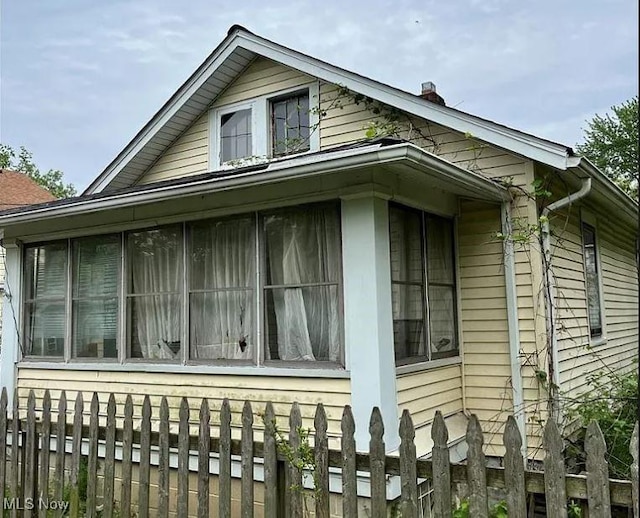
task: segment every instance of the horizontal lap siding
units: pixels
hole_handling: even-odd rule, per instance
[[[172,144],[168,147],[157,161],[149,169],[137,183],[144,184],[206,172],[208,167],[210,141],[209,120],[209,109]],[[216,100],[212,106],[217,107],[244,101],[258,96],[267,95],[291,88],[307,84],[314,78],[265,58],[257,58]]]
[[[599,267],[602,280],[602,297],[606,342],[590,346],[581,225],[578,209],[574,209],[570,214],[565,213],[552,220],[552,227],[558,238],[553,241],[554,249],[553,270],[558,287],[559,351],[561,391],[566,396],[573,397],[588,389],[587,376],[597,371],[611,369],[615,371],[631,368],[633,359],[637,358],[638,308],[637,274],[634,249],[635,239],[634,231],[618,221],[614,222],[610,217],[596,210],[592,211],[596,217],[596,242],[599,254]]]
[[[399,415],[406,409],[410,411],[415,426],[418,427],[432,421],[436,410],[441,410],[445,417],[463,411],[462,397],[461,365],[452,365],[408,374],[398,375],[397,380]]]
[[[52,408],[57,408],[57,402],[61,391],[66,390],[68,409],[72,409],[77,392],[82,392],[87,413],[93,392],[97,391],[101,405],[101,413],[106,414],[107,399],[110,393],[115,394],[119,417],[123,415],[124,403],[127,395],[132,394],[135,410],[135,416],[140,417],[142,404],[145,394],[150,396],[156,418],[161,398],[167,395],[172,423],[178,421],[179,407],[182,396],[189,399],[192,423],[196,426],[199,407],[202,399],[206,396],[212,409],[212,423],[219,422],[219,411],[223,398],[229,398],[232,410],[232,424],[238,428],[241,424],[241,412],[244,399],[252,402],[255,419],[255,429],[262,429],[262,423],[257,414],[262,414],[267,401],[273,402],[279,428],[288,430],[288,417],[291,405],[295,400],[300,404],[304,428],[312,426],[317,403],[324,403],[329,423],[329,433],[336,437],[340,432],[340,422],[344,405],[350,404],[350,381],[346,379],[219,375],[215,374],[120,372],[30,369],[20,369],[18,373],[18,388],[20,397],[26,399],[29,390],[34,389],[40,401],[46,389],[50,389],[53,400]]]

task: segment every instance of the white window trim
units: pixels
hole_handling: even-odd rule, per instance
[[[603,275],[601,255],[601,240],[600,231],[598,227],[598,221],[595,215],[586,209],[582,208],[580,212],[580,235],[583,258],[583,269],[585,277],[585,300],[587,311],[588,335],[588,339],[591,346],[600,346],[607,343],[606,311],[605,306],[603,283]],[[586,262],[584,258],[584,236],[583,227],[584,223],[594,229],[595,239],[595,253],[598,271],[598,287],[600,306],[601,327],[602,329],[601,335],[595,337],[591,336],[591,326],[589,318],[588,302],[586,288],[587,279]]]
[[[209,113],[209,146],[208,167],[209,171],[223,170],[240,166],[247,166],[259,164],[273,159],[272,155],[271,144],[270,104],[272,100],[291,94],[308,90],[309,96],[309,124],[312,129],[309,140],[309,151],[284,155],[273,160],[283,159],[320,150],[319,106],[320,102],[318,81],[308,83],[277,91],[250,99],[212,108]],[[252,127],[252,156],[233,165],[221,163],[220,154],[221,117],[226,114],[243,109],[251,109]]]

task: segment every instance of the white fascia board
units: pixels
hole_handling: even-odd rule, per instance
[[[474,137],[531,159],[562,170],[567,168],[568,151],[567,147],[549,142],[507,127],[433,103],[427,103],[419,97],[357,74],[333,66],[311,57],[286,48],[250,33],[244,32],[238,35],[242,47],[328,82],[342,85],[354,91],[417,116],[464,133],[471,133]]]
[[[234,36],[230,36],[218,47],[208,59],[208,64],[204,64],[198,74],[190,79],[176,92],[174,101],[168,104],[150,120],[140,134],[135,137],[98,178],[96,178],[83,194],[92,194],[100,192],[106,187],[130,161],[150,140],[198,90],[211,76],[215,71],[233,52],[237,46],[234,42]]]
[[[270,163],[266,168],[238,173],[230,177],[210,177],[180,185],[171,184],[159,186],[150,183],[148,189],[112,195],[97,199],[85,199],[79,198],[76,202],[60,205],[37,207],[21,213],[0,215],[0,227],[53,217],[67,216],[116,208],[123,208],[141,204],[161,201],[177,197],[221,191],[244,187],[261,185],[272,182],[320,175],[336,171],[394,162],[408,161],[419,167],[423,167],[436,172],[457,183],[486,194],[487,199],[499,201],[509,199],[508,189],[476,173],[461,168],[423,150],[412,144],[402,143],[383,147],[376,145],[360,148],[344,150],[318,155],[302,156],[296,159]]]

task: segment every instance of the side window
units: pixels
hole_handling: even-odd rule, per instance
[[[220,119],[220,159],[221,163],[238,160],[252,156],[253,152],[252,139],[252,112],[251,108],[247,108],[223,114]]]
[[[310,149],[309,96],[308,90],[283,97],[271,100],[270,110],[271,124],[272,153],[273,157],[307,151]]]
[[[584,262],[585,266],[587,298],[590,334],[591,338],[597,338],[603,335],[602,313],[600,287],[600,266],[598,263],[598,258],[596,244],[596,233],[593,227],[583,222],[582,230],[583,234]]]

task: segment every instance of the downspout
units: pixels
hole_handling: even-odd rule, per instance
[[[515,257],[513,241],[511,237],[513,232],[510,210],[511,202],[506,201],[501,204],[502,233],[505,237],[503,241],[504,267],[507,310],[508,331],[512,387],[513,413],[522,438],[521,452],[526,463],[527,455],[527,443],[523,386],[520,359],[520,342],[516,284]]]
[[[543,275],[546,310],[546,322],[547,336],[550,342],[548,367],[549,365],[549,372],[551,407],[551,415],[557,421],[559,417],[558,396],[558,390],[560,385],[559,370],[558,347],[556,329],[556,286],[551,264],[552,259],[550,237],[549,214],[561,209],[586,196],[591,191],[591,178],[583,178],[581,188],[576,192],[554,202],[543,209],[541,220],[541,234],[543,254]]]

